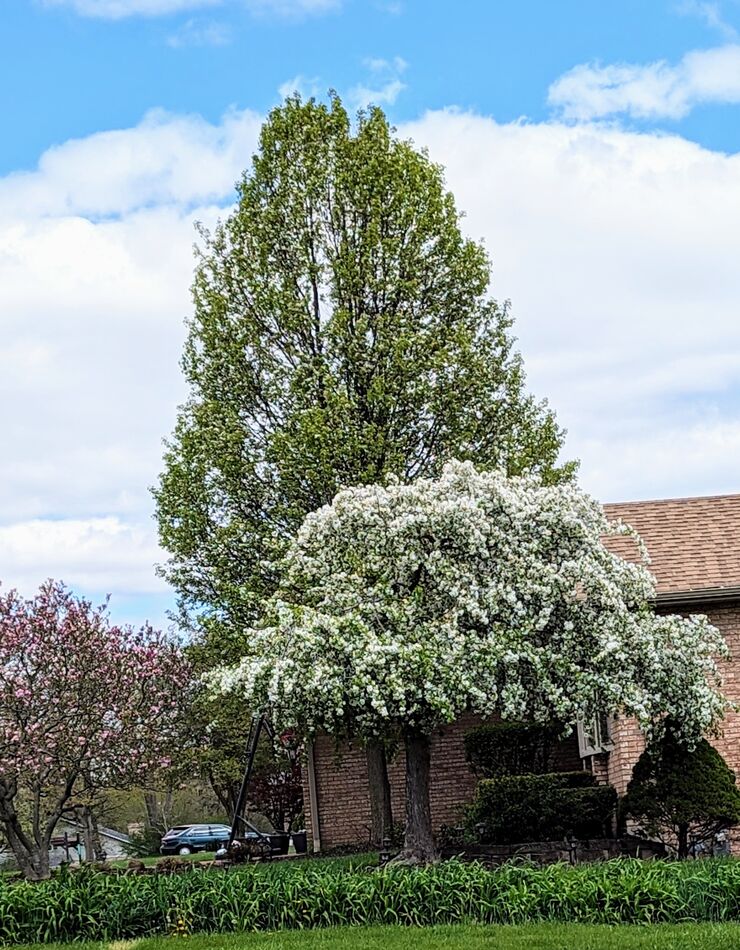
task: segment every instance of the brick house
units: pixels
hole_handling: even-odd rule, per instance
[[[636,528],[646,544],[657,581],[656,611],[671,613],[706,614],[723,634],[734,657],[740,652],[740,494],[734,495],[613,504],[604,506],[610,519],[620,518]],[[308,834],[316,852],[369,840],[370,812],[365,754],[359,744],[345,743],[338,751],[331,737],[320,737],[308,750],[307,767],[304,771],[304,797]],[[609,725],[609,737],[579,729],[559,746],[554,767],[561,769],[588,768],[623,794],[634,764],[645,744],[634,720],[618,719]],[[468,715],[436,732],[432,740],[432,764],[431,807],[434,828],[457,822],[461,806],[470,801],[476,784],[464,758],[463,735],[480,720]],[[720,737],[713,742],[734,770],[740,774],[740,714],[728,714]],[[402,749],[389,766],[393,814],[400,821],[404,815],[404,765]],[[732,700],[740,700],[740,659],[731,659],[722,664],[725,694]],[[628,559],[635,558],[633,542],[625,538],[609,538],[611,549]]]

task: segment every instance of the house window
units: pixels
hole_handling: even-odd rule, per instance
[[[577,723],[577,729],[579,749],[579,753],[582,758],[611,751],[613,747],[609,717],[602,714],[587,720],[582,720]]]

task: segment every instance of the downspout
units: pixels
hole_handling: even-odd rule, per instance
[[[307,750],[307,765],[311,823],[312,835],[312,846],[313,853],[317,853],[321,852],[321,841],[319,811],[318,802],[315,763],[314,743],[309,743]]]

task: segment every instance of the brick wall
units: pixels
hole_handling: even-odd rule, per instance
[[[367,770],[364,750],[359,743],[342,743],[339,748],[331,737],[321,735],[314,744],[314,755],[318,808],[322,850],[369,841],[370,812]],[[454,723],[437,730],[432,737],[431,748],[432,775],[430,797],[433,827],[437,830],[443,825],[459,823],[462,807],[471,801],[477,780],[468,767],[464,751],[464,734],[482,721],[477,717],[466,715]],[[388,767],[394,822],[404,822],[405,756],[401,748]],[[554,767],[559,770],[581,769],[582,764],[578,754],[577,739],[573,736],[560,745],[556,753]],[[309,795],[306,772],[304,768],[304,799],[310,841],[312,836]]]
[[[623,794],[631,777],[632,769],[644,748],[644,739],[635,721],[623,718],[614,723],[613,732],[615,747],[608,757],[607,770],[608,781],[616,787],[619,794]],[[710,620],[722,633],[729,646],[731,658],[721,663],[723,690],[729,700],[740,701],[740,603],[727,607],[704,609]],[[720,737],[710,739],[734,771],[740,775],[740,714],[729,713],[723,723]],[[693,614],[703,611],[694,609]]]

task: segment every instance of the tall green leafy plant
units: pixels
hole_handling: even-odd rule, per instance
[[[203,631],[214,662],[230,662],[245,651],[244,632],[258,617],[262,601],[274,591],[276,580],[269,566],[305,517],[347,486],[380,482],[391,474],[405,481],[437,474],[451,456],[516,473],[534,470],[548,483],[570,478],[574,463],[558,464],[563,435],[547,405],[526,393],[521,357],[513,347],[511,315],[489,296],[490,263],[483,247],[462,234],[459,214],[440,167],[410,143],[397,138],[380,108],[360,115],[354,128],[338,96],[325,104],[292,97],[272,111],[261,132],[258,151],[239,184],[237,208],[213,233],[203,232],[193,290],[194,304],[182,365],[190,391],[167,447],[156,497],[160,540],[171,556],[162,570],[178,593],[182,623]],[[377,784],[388,786],[376,755],[370,765]]]

